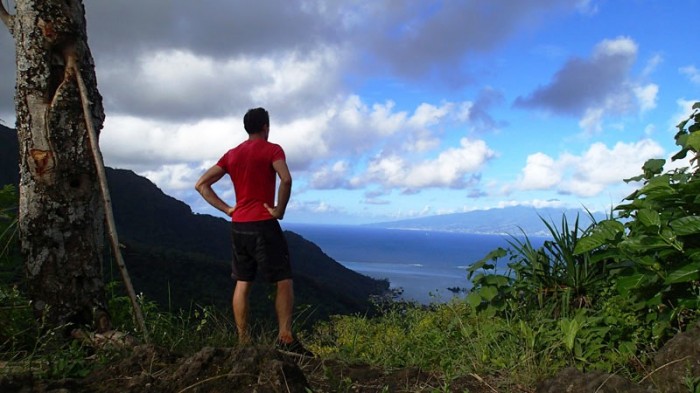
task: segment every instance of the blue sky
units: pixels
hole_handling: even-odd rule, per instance
[[[607,211],[636,187],[621,180],[638,174],[645,159],[670,157],[674,152],[675,124],[688,115],[691,104],[700,99],[700,65],[691,19],[700,12],[700,0],[595,0],[333,1],[246,1],[212,0],[205,3],[163,0],[147,1],[86,2],[88,34],[107,117],[101,136],[102,151],[108,166],[130,169],[153,180],[163,191],[189,204],[195,212],[215,214],[193,191],[194,181],[227,150],[246,138],[241,119],[247,108],[263,106],[271,112],[271,140],[284,146],[295,185],[285,221],[317,223],[365,223],[517,205],[579,207]],[[14,56],[1,56],[0,61],[0,117],[5,125],[14,125]],[[7,31],[0,33],[0,51],[13,54],[13,43]],[[217,188],[224,199],[234,202],[229,182]],[[12,11],[15,2],[2,0]]]

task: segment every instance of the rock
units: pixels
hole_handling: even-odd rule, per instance
[[[664,393],[689,392],[688,380],[700,380],[700,322],[693,327],[685,332],[678,334],[670,340],[658,351],[653,360],[654,369],[648,377],[654,385],[658,386]],[[700,384],[700,381],[695,382]]]
[[[161,349],[151,346],[137,346],[132,356],[92,374],[84,381],[87,392],[157,393],[164,392],[211,393],[224,392],[228,393],[247,392],[267,393],[288,392],[306,392],[309,385],[302,371],[294,360],[287,357],[270,347],[260,346],[253,346],[238,348],[219,348],[207,347],[190,356],[178,358]]]
[[[537,386],[536,393],[644,393],[659,392],[650,386],[644,386],[636,384],[618,375],[599,372],[590,372],[584,373],[574,368],[566,368],[558,373],[555,377],[542,382]]]

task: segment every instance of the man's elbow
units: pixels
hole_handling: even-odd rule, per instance
[[[205,184],[203,182],[199,181],[195,184],[194,189],[202,196],[205,188]]]

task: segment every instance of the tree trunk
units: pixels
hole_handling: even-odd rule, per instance
[[[102,271],[104,231],[104,213],[95,166],[92,156],[77,82],[71,64],[78,64],[88,91],[93,124],[98,132],[102,127],[104,116],[101,97],[98,91],[92,56],[88,47],[84,9],[81,0],[16,0],[16,11],[13,16],[4,11],[3,20],[15,39],[17,72],[15,104],[17,113],[17,129],[20,151],[20,211],[19,218],[20,240],[26,263],[28,289],[36,314],[45,318],[53,327],[72,323],[90,324],[105,316],[104,291]]]

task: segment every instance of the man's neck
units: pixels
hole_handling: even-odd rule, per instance
[[[259,133],[249,134],[248,140],[250,141],[255,140],[267,140],[267,139],[266,135],[262,132],[257,132]]]

